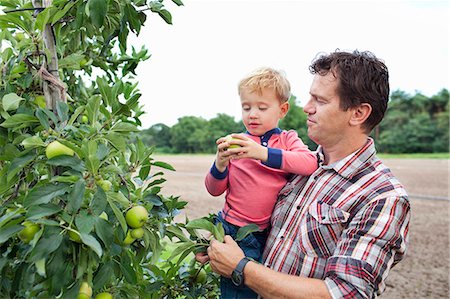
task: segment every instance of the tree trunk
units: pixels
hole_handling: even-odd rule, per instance
[[[57,115],[56,103],[59,101],[67,102],[66,97],[64,84],[60,80],[58,69],[58,59],[56,49],[56,39],[53,28],[51,24],[45,24],[43,35],[44,45],[47,51],[51,56],[51,60],[46,62],[45,69],[44,66],[38,72],[43,80],[43,89],[47,107]],[[52,5],[52,0],[33,0],[33,6],[43,8],[48,7]]]

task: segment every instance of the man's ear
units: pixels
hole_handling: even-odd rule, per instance
[[[280,119],[284,118],[288,112],[290,106],[288,102],[286,102],[280,105]]]
[[[372,108],[370,104],[366,103],[363,103],[359,105],[359,106],[352,109],[352,114],[350,120],[350,125],[355,126],[362,126],[367,119],[370,115],[372,111]]]

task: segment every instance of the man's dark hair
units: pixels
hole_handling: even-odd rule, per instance
[[[383,119],[386,110],[389,98],[389,93],[388,70],[384,62],[380,60],[372,53],[367,51],[361,52],[357,51],[349,52],[342,52],[338,50],[332,53],[321,55],[313,61],[309,68],[312,74],[326,75],[331,71],[334,76],[338,79],[337,93],[341,99],[340,106],[344,111],[364,103],[371,104],[372,110],[370,115],[363,125],[368,133]]]

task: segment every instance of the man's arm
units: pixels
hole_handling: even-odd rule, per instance
[[[305,298],[331,298],[326,285],[323,280],[295,276],[277,272],[255,262],[248,262],[244,270],[244,283],[264,298],[296,298],[300,299]],[[230,277],[232,272],[239,262],[244,256],[244,254],[235,241],[229,236],[225,236],[224,243],[213,240],[208,250],[208,254],[212,270],[217,273],[226,277]],[[201,261],[206,261],[200,258]]]

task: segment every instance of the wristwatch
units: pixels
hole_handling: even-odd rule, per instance
[[[231,274],[231,280],[233,284],[237,287],[242,287],[244,284],[244,268],[249,261],[251,261],[251,259],[247,257],[244,257],[238,264]]]

